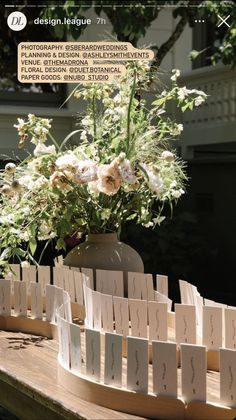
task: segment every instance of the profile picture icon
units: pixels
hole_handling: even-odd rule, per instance
[[[27,19],[25,15],[22,12],[16,11],[10,14],[7,19],[7,24],[10,29],[14,31],[20,31],[24,29],[27,23]]]

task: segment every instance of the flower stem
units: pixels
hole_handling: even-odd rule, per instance
[[[134,79],[131,91],[131,93],[128,107],[127,118],[127,158],[129,154],[130,144],[130,133],[131,115],[132,105],[135,93],[136,83],[136,72],[134,72]]]
[[[55,139],[51,134],[49,131],[48,135],[52,141],[54,145],[55,145],[58,150],[60,150],[60,146],[59,145]]]

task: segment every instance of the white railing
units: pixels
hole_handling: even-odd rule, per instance
[[[236,142],[236,69],[232,69],[228,66],[220,65],[215,66],[211,66],[191,71],[191,73],[185,74],[181,77],[181,82],[182,86],[186,86],[191,89],[192,88],[202,90],[209,95],[205,103],[192,111],[188,111],[182,115],[184,130],[182,138],[182,149],[183,151],[198,145],[202,145],[226,143]]]

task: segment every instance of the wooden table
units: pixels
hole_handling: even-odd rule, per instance
[[[57,385],[57,342],[53,340],[28,334],[0,331],[0,404],[18,417],[23,420],[54,420],[95,419],[141,419],[141,417],[134,416],[104,408],[94,404],[87,402],[72,394],[70,394],[61,386]]]

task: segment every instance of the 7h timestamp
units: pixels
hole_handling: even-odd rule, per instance
[[[104,18],[99,17],[95,18],[97,19],[97,24],[104,24],[102,25],[106,24],[106,19]]]

